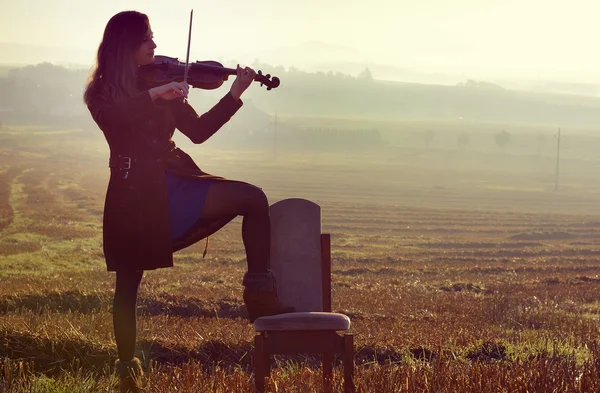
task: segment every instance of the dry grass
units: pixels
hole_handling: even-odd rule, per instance
[[[323,213],[323,231],[333,234],[333,309],[351,316],[356,348],[356,383],[359,392],[600,392],[599,364],[600,272],[597,244],[600,237],[600,210],[596,205],[597,188],[584,189],[584,172],[561,193],[531,192],[542,180],[513,168],[485,174],[482,167],[458,174],[433,167],[439,157],[412,155],[404,160],[386,161],[390,156],[358,163],[343,157],[290,157],[278,163],[264,162],[251,155],[238,157],[236,161],[219,160],[219,152],[202,154],[217,163],[207,171],[263,185],[272,201],[296,195],[320,202]],[[40,139],[26,133],[3,137],[14,149],[0,157],[0,267],[0,327],[0,392],[56,391],[109,392],[117,382],[111,370],[116,353],[112,332],[111,306],[115,276],[104,271],[100,231],[106,174],[105,152],[76,134],[57,134]],[[242,302],[240,281],[246,267],[239,218],[211,238],[208,257],[201,259],[204,242],[176,253],[176,267],[146,273],[140,292],[137,354],[148,371],[149,392],[215,392],[252,391],[252,331]],[[269,389],[279,392],[321,392],[318,355],[277,357]],[[343,391],[339,371],[335,380],[335,391]],[[460,168],[464,164],[458,156],[448,162]]]
[[[599,369],[595,360],[581,367],[570,357],[556,357],[550,355],[518,363],[494,362],[478,362],[466,363],[441,359],[431,362],[394,365],[379,365],[358,368],[355,378],[358,392],[423,392],[427,393],[496,392],[516,393],[537,392],[594,392],[600,389]],[[188,393],[199,392],[251,392],[253,383],[250,375],[241,369],[226,369],[216,366],[208,370],[196,361],[189,361],[179,365],[149,364],[146,383],[151,393],[162,393],[177,391]],[[56,379],[50,379],[32,373],[27,363],[4,361],[3,392],[23,392],[43,388],[49,389],[59,387],[65,391],[94,392],[107,391],[117,383],[108,370],[97,373],[81,371],[75,361],[73,365],[77,372],[62,375]],[[322,392],[320,372],[303,364],[287,366],[283,365],[275,370],[267,384],[268,391],[281,392]],[[339,371],[334,378],[334,392],[343,392]]]
[[[13,220],[13,213],[9,198],[10,198],[10,184],[15,174],[15,170],[10,171],[6,170],[0,172],[0,230],[3,230],[11,224]]]

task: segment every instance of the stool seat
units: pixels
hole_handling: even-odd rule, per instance
[[[329,312],[295,312],[257,318],[254,322],[254,328],[255,332],[274,331],[307,330],[321,330],[344,331],[349,330],[350,326],[350,318],[344,314]]]

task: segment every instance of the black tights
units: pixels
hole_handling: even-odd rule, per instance
[[[139,286],[143,275],[143,271],[137,271],[131,272],[125,271],[121,271],[116,273],[116,287],[113,305],[113,319],[115,338],[117,346],[119,359],[122,361],[130,361],[134,356],[136,337],[136,303]]]
[[[263,191],[259,188],[250,184],[242,182],[219,181],[211,184],[205,203],[202,215],[202,219],[215,219],[239,215],[243,216],[242,229],[242,236],[247,258],[248,272],[263,272],[270,267],[270,220],[268,199]]]
[[[263,191],[259,188],[249,184],[240,182],[216,182],[211,185],[205,203],[202,218],[207,219],[216,219],[230,216],[243,215],[242,235],[247,257],[248,272],[264,272],[270,266],[270,227],[269,206],[267,198]],[[119,359],[123,361],[130,361],[134,356],[136,337],[136,305],[138,290],[143,275],[143,271],[125,272],[127,271],[117,272],[115,293],[113,307],[113,323]]]

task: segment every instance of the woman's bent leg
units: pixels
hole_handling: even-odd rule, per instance
[[[246,183],[238,182],[219,181],[212,183],[207,194],[202,218],[211,219],[239,215],[243,216],[242,231],[242,236],[246,253],[249,272],[261,272],[267,270],[270,265],[270,224],[268,199],[260,188]]]

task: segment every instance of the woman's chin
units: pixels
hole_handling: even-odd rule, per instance
[[[143,66],[147,65],[152,64],[154,63],[155,59],[154,55],[147,55],[143,59],[138,60],[139,62],[139,66]]]

